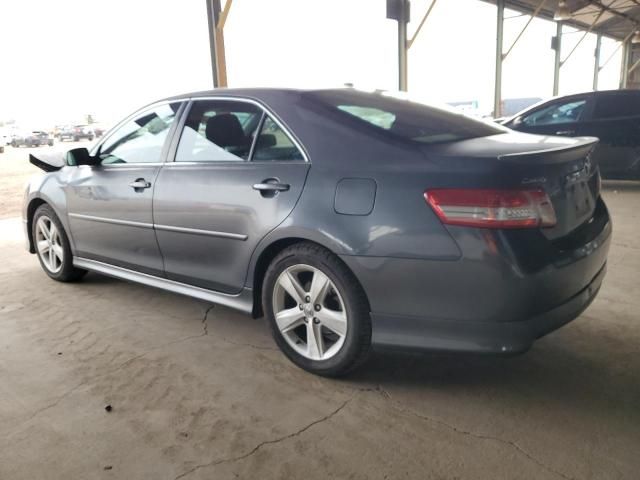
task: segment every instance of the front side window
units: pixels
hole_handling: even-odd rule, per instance
[[[156,163],[162,161],[162,150],[172,123],[181,103],[177,102],[155,107],[145,112],[133,120],[126,123],[119,128],[100,146],[99,154],[102,165],[129,163]]]
[[[281,127],[273,120],[266,115],[259,134],[257,138],[252,159],[254,161],[304,161],[303,155],[293,142]]]
[[[243,102],[211,100],[201,100],[194,103],[187,117],[180,139],[175,162],[245,161],[248,159],[255,134],[262,116],[262,110],[255,105]]]
[[[576,100],[565,103],[557,103],[541,109],[523,118],[523,124],[530,126],[548,125],[568,123],[578,122],[580,119],[586,105],[586,99]]]

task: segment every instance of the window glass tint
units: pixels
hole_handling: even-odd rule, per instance
[[[154,163],[162,161],[161,154],[170,127],[181,103],[177,102],[155,107],[117,129],[101,146],[99,152],[102,164],[139,163]]]
[[[530,126],[559,124],[566,123],[570,123],[579,121],[586,104],[586,100],[582,99],[564,103],[557,103],[541,109],[523,118],[523,123]]]
[[[259,124],[262,113],[261,109],[249,103],[229,101],[203,101],[194,102],[188,115],[180,140],[176,157],[176,162],[243,161],[248,159],[255,132]]]
[[[256,161],[300,161],[304,160],[302,154],[285,132],[270,117],[266,116],[257,139],[252,161]]]
[[[350,89],[308,92],[305,96],[306,99],[319,104],[339,115],[343,123],[349,122],[354,128],[358,125],[371,129],[370,131],[393,136],[399,139],[431,144],[504,133],[506,130],[501,127],[476,120],[451,111],[391,96],[383,93],[373,94]]]
[[[615,95],[607,95],[598,97],[595,105],[593,117],[596,119],[604,119],[618,117],[625,117],[637,115],[640,115],[640,95],[619,94]]]

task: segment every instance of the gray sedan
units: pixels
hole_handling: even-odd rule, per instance
[[[353,90],[232,89],[184,95],[160,101],[137,111],[106,134],[92,150],[73,149],[63,158],[30,158],[47,173],[29,183],[23,212],[28,251],[36,253],[46,274],[57,281],[77,281],[89,270],[222,304],[268,319],[278,346],[298,366],[321,375],[341,375],[363,362],[371,347],[511,354],[526,351],[536,339],[577,317],[594,298],[604,277],[611,230],[609,215],[600,195],[599,167],[590,155],[597,139],[547,137],[520,133],[383,93],[366,93]]]

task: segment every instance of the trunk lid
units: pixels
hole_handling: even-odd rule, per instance
[[[554,240],[565,236],[593,217],[600,191],[600,182],[598,165],[590,155],[598,139],[591,137],[571,138],[541,136],[514,132],[422,148],[426,157],[442,169],[442,175],[433,178],[434,183],[431,187],[463,188],[543,189],[547,194],[553,205],[557,219],[556,226],[540,229],[548,239]]]
[[[585,138],[575,145],[539,151],[520,153],[511,153],[498,156],[499,161],[504,162],[516,175],[521,176],[521,185],[539,186],[545,190],[553,205],[557,219],[556,226],[542,230],[550,240],[565,236],[591,218],[595,209],[600,191],[600,183],[598,167],[592,159],[590,154],[597,143],[596,138]]]

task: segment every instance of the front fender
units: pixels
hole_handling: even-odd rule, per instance
[[[33,242],[31,224],[35,211],[41,204],[46,203],[53,209],[63,226],[69,240],[72,253],[76,251],[68,220],[67,207],[64,178],[65,170],[73,167],[66,167],[59,171],[33,177],[28,182],[25,191],[22,213],[22,217],[26,240],[26,247],[31,253],[35,253]]]

